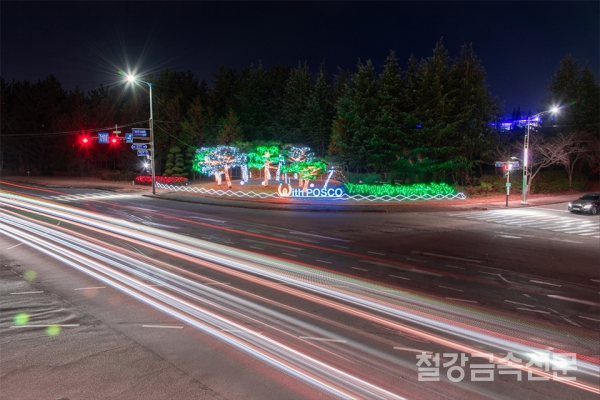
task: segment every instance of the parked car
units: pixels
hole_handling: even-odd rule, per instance
[[[583,196],[576,200],[569,202],[568,207],[568,211],[573,212],[583,212],[588,213],[591,215],[596,215],[600,206],[600,193],[590,193]]]

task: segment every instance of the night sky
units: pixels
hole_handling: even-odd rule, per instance
[[[546,88],[560,61],[569,52],[582,63],[588,61],[598,78],[600,51],[600,3],[596,1],[474,2],[301,2],[123,2],[15,2],[2,0],[1,5],[1,76],[8,81],[23,80],[36,81],[54,73],[65,89],[91,90],[102,84],[116,84],[119,80],[118,69],[157,73],[168,67],[177,71],[189,71],[210,84],[211,75],[222,64],[240,70],[261,60],[266,70],[278,63],[295,67],[306,60],[312,72],[316,72],[323,59],[330,73],[335,73],[338,67],[354,71],[358,60],[371,59],[376,67],[382,66],[390,49],[395,50],[401,67],[405,68],[411,52],[419,59],[431,56],[435,44],[442,36],[451,57],[457,56],[461,44],[472,43],[486,70],[491,92],[502,100],[507,113],[520,104],[522,111],[538,112],[540,99],[546,95]]]

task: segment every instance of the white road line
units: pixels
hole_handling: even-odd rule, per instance
[[[589,279],[594,282],[600,283],[600,280],[596,279]]]
[[[548,297],[554,298],[562,300],[574,302],[593,306],[600,307],[600,303],[596,303],[594,302],[576,299],[566,297],[555,295],[548,295]]]
[[[523,238],[519,236],[505,235],[498,235],[501,237],[506,238],[516,239],[520,239]]]
[[[430,351],[425,351],[417,349],[406,348],[400,347],[393,347],[394,350],[398,350],[414,352],[421,353],[427,353],[432,354],[432,352]]]
[[[367,253],[379,255],[385,256],[387,254],[377,252],[369,251],[367,251]]]
[[[481,263],[481,261],[458,257],[443,255],[431,253],[414,251],[411,251],[412,254],[416,254],[434,257],[445,259],[455,260],[462,261],[477,263]]]
[[[548,239],[554,241],[558,241],[570,243],[578,243],[580,244],[584,242],[575,241],[566,239],[551,238],[553,239]]]
[[[583,316],[579,316],[579,318],[590,320],[598,322],[600,322],[600,319],[596,319],[588,317]]]
[[[12,295],[29,294],[35,294],[44,293],[44,291],[32,291],[28,292],[21,292],[9,293]]]
[[[477,301],[473,301],[469,300],[461,299],[446,297],[445,297],[446,299],[458,301],[473,303],[477,303]]]
[[[36,325],[26,324],[28,325],[11,326],[8,328],[42,328],[58,326],[59,327],[77,327],[81,325],[79,324],[63,324],[43,325]]]
[[[19,243],[19,244],[12,246],[6,249],[6,250],[10,250],[11,249],[19,246],[25,243]]]
[[[331,262],[323,260],[316,259],[317,262],[325,263],[329,264],[333,264]]]
[[[388,276],[401,279],[408,280],[412,280],[409,278],[407,278],[394,275],[388,275]]]
[[[312,240],[306,239],[299,239],[304,242],[314,243],[318,243],[320,242]]]
[[[507,302],[511,303],[525,306],[530,307],[536,307],[533,305],[531,305],[523,303],[507,300],[505,300],[503,301]]]
[[[142,327],[147,328],[156,328],[173,329],[183,329],[183,326],[172,326],[154,325],[142,325]]]
[[[413,261],[426,263],[428,261],[419,260],[411,258],[407,258],[407,260],[409,260]]]
[[[230,283],[224,282],[209,282],[205,283],[205,285],[230,285]]]
[[[58,221],[56,225],[59,226],[60,225],[60,221]]]
[[[250,244],[248,247],[261,250],[265,250],[264,249],[259,247],[254,246],[250,246]]]
[[[546,311],[536,310],[524,308],[517,308],[517,310],[521,310],[535,312],[539,313],[550,314],[550,313]]]
[[[93,289],[104,289],[107,287],[88,287],[86,288],[80,288],[72,289],[76,291],[82,290]]]
[[[336,238],[325,236],[314,234],[306,233],[298,231],[289,231],[290,234],[296,234],[314,237],[339,241],[346,242],[350,242],[350,240],[347,240]]]
[[[527,294],[522,294],[525,296],[531,298],[531,296]]]
[[[596,232],[590,232],[588,233],[584,233],[578,235],[580,236],[585,236],[594,235],[598,233]]]
[[[297,257],[297,255],[289,253],[283,253],[281,254],[287,255],[293,257]]]
[[[354,267],[350,267],[353,269],[364,271],[368,271],[369,270],[365,269]]]
[[[459,269],[463,269],[463,270],[466,268],[456,266],[448,265],[444,265],[447,267]]]
[[[334,342],[344,343],[348,342],[346,340],[338,339],[323,338],[313,337],[302,336],[298,339],[309,340],[317,341]]]
[[[440,286],[442,285],[438,286],[438,287],[447,289],[452,290],[458,291],[460,292],[464,292],[464,290],[452,288],[444,286]]]
[[[493,273],[482,271],[478,271],[478,272],[491,275],[497,276],[499,274]]]
[[[547,282],[540,281],[534,280],[530,280],[530,282],[535,283],[547,285],[558,287],[562,287],[562,285],[555,284]]]
[[[333,245],[333,247],[336,247],[345,249],[349,249],[349,247],[336,245]]]

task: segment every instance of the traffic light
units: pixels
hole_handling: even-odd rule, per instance
[[[82,138],[82,142],[85,146],[86,145],[89,143],[89,138],[85,137]]]

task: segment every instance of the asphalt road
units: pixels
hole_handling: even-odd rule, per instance
[[[505,397],[558,398],[587,396],[590,392],[552,381],[519,383],[518,390],[508,378],[484,383],[443,381],[434,383],[416,382],[415,350],[444,354],[475,344],[479,350],[506,355],[506,346],[474,335],[465,342],[459,331],[442,334],[432,321],[471,327],[495,338],[508,337],[533,347],[559,349],[593,359],[599,357],[598,341],[598,300],[599,218],[565,213],[566,205],[510,210],[380,214],[304,212],[238,209],[168,201],[145,197],[76,189],[55,190],[61,194],[22,189],[23,193],[46,197],[63,204],[155,229],[171,241],[167,231],[194,241],[193,246],[215,246],[245,264],[257,256],[260,265],[293,265],[302,272],[285,284],[295,287],[293,292],[271,284],[289,276],[289,269],[267,277],[263,270],[244,271],[244,276],[182,260],[174,262],[172,253],[101,231],[89,232],[89,227],[69,224],[68,231],[95,239],[119,253],[136,253],[167,270],[176,266],[187,273],[191,282],[214,282],[219,291],[210,294],[211,307],[217,307],[240,326],[249,327],[242,340],[260,332],[309,357],[322,359],[332,368],[342,368],[360,381],[370,381],[379,388],[410,398]],[[160,334],[136,324],[126,329],[121,326],[128,317],[140,311],[149,326],[165,316],[129,300],[135,312],[107,307],[107,297],[75,298],[73,286],[92,287],[70,281],[84,278],[63,264],[29,259],[40,256],[9,240],[1,245],[6,250],[9,268],[22,275],[26,269],[22,265],[46,271],[40,276],[55,276],[60,272],[62,279],[44,279],[36,283],[80,309],[82,301],[94,303],[90,315],[129,340],[134,341],[203,386],[202,396],[265,398],[321,397],[325,389],[300,383],[281,367],[256,361],[257,355],[229,348],[213,336],[202,335],[185,324],[180,328],[155,328]],[[355,302],[364,296],[390,302],[411,315],[426,315],[427,323]],[[188,349],[205,346],[213,342],[210,358],[215,374],[206,374],[207,363],[199,367],[196,355]],[[171,352],[172,330],[185,331],[189,342],[179,344],[180,353]],[[344,293],[325,293],[341,285],[345,291],[352,291],[352,297],[340,297]],[[264,351],[275,352],[263,343],[252,343]],[[154,278],[164,285],[169,279],[155,273]],[[352,390],[345,384],[330,378],[342,390]],[[119,292],[108,285],[101,293]],[[339,297],[340,304],[329,303]]]

